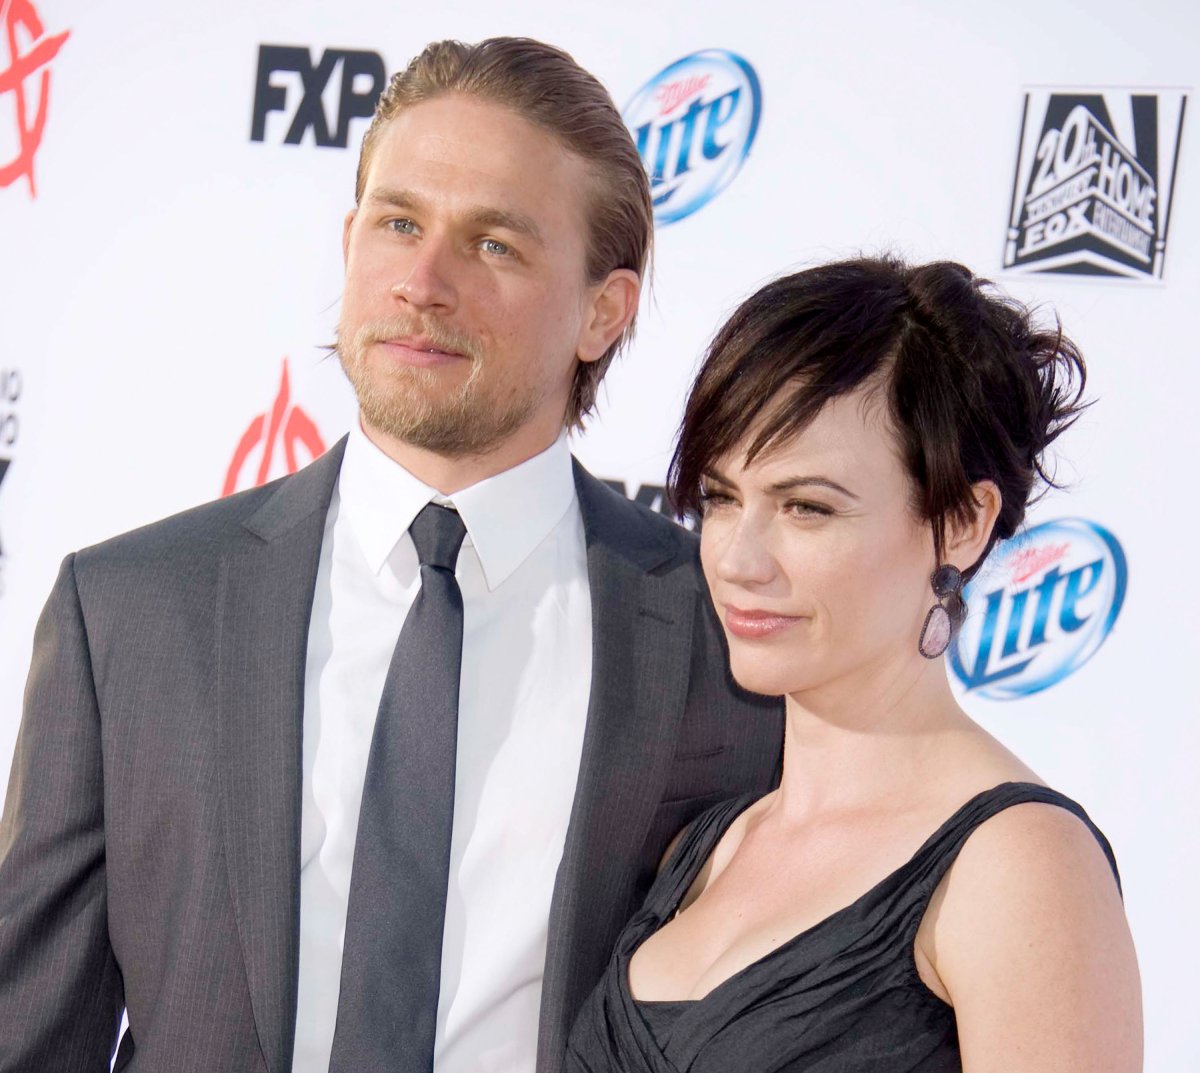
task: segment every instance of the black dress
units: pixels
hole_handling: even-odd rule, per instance
[[[696,1001],[637,1002],[628,991],[628,962],[641,943],[670,919],[725,830],[754,799],[748,795],[721,803],[695,819],[648,894],[645,905],[624,930],[602,980],[585,1003],[568,1041],[565,1073],[940,1073],[961,1070],[954,1012],[919,980],[912,947],[929,899],[973,829],[1005,808],[1024,802],[1050,802],[1074,813],[1091,828],[1117,874],[1110,845],[1079,805],[1048,787],[1009,782],[976,795],[949,818],[905,864],[851,904],[769,952]]]

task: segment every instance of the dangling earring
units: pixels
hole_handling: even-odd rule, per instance
[[[956,629],[960,626],[965,614],[965,606],[961,595],[963,580],[961,572],[951,564],[943,564],[935,570],[930,579],[932,588],[939,602],[931,607],[924,621],[918,645],[921,655],[928,659],[936,659],[945,652]]]

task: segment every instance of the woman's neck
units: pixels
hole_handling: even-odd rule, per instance
[[[927,785],[936,773],[944,771],[943,760],[962,736],[980,733],[979,728],[962,712],[951,691],[942,662],[902,659],[866,671],[857,667],[853,674],[787,697],[784,760],[778,804],[787,816],[800,819],[825,811],[877,806],[892,798],[912,801],[914,789]]]

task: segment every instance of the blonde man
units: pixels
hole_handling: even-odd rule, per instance
[[[778,770],[781,712],[733,687],[689,533],[614,494],[572,461],[565,435],[593,406],[600,377],[632,330],[653,229],[647,180],[631,139],[604,88],[561,51],[531,40],[495,39],[476,45],[433,43],[391,82],[363,144],[354,207],[344,220],[345,285],[336,350],[358,397],[361,415],[347,438],[301,473],[68,556],[39,626],[26,705],[0,837],[0,1069],[106,1070],[123,1009],[129,1021],[115,1064],[129,1070],[555,1072],[572,1018],[602,970],[617,932],[642,898],[669,837],[707,804],[738,791],[766,791]],[[440,550],[428,553],[417,530],[432,517]]]

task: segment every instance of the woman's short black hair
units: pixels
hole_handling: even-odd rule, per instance
[[[747,461],[799,434],[828,401],[863,387],[876,387],[883,393],[902,457],[913,482],[915,512],[931,523],[938,562],[943,561],[947,522],[967,523],[977,507],[970,487],[981,479],[994,481],[1003,503],[988,544],[1012,536],[1022,520],[1036,478],[1055,484],[1043,466],[1043,450],[1079,416],[1086,374],[1083,358],[1056,321],[1052,331],[1037,327],[1029,310],[955,262],[911,266],[892,256],[845,260],[798,272],[773,281],[748,298],[717,332],[691,390],[671,466],[668,490],[678,513],[699,514],[703,474],[740,442],[753,422],[765,416],[762,428],[748,447]]]

